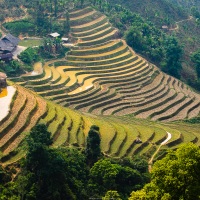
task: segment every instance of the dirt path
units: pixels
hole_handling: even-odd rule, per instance
[[[176,24],[176,27],[174,28],[168,29],[171,31],[178,30],[179,28],[179,23],[183,23],[181,22],[192,20],[194,18],[191,16],[188,17],[190,18],[178,21],[174,24]]]
[[[26,49],[27,49],[27,47],[21,46],[18,45],[16,49],[13,53],[13,59],[19,59],[17,57],[20,53]]]
[[[149,161],[148,165],[149,163],[149,173],[151,171],[154,158],[159,151],[161,147],[162,146],[166,144],[171,138],[172,137],[171,133],[167,132],[168,135],[166,139],[160,144],[158,148]]]

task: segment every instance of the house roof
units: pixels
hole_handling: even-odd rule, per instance
[[[60,34],[56,32],[54,33],[48,34],[53,37],[57,37],[61,35]]]
[[[10,52],[14,49],[15,45],[14,47],[13,44],[7,41],[8,42],[1,40],[0,41],[0,50],[5,51],[10,51]]]
[[[15,46],[17,46],[20,40],[19,38],[15,37],[9,33],[10,34],[8,34],[4,37],[2,39],[4,42],[6,40],[13,44]]]
[[[63,38],[60,40],[64,41],[68,41],[70,39],[68,38]]]
[[[20,41],[19,39],[15,37],[10,34],[7,35],[0,40],[0,50],[5,51],[10,51],[10,52],[17,46],[19,41]]]
[[[13,54],[12,53],[8,53],[6,54],[0,54],[0,59],[11,58],[13,57]]]

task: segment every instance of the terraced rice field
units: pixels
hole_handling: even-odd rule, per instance
[[[53,147],[73,145],[80,148],[84,148],[87,135],[91,125],[96,125],[100,127],[101,145],[102,152],[108,156],[121,157],[139,154],[145,155],[150,158],[159,146],[167,137],[167,131],[172,134],[171,139],[160,149],[167,148],[175,148],[183,142],[193,142],[200,146],[199,137],[199,131],[200,125],[192,125],[181,123],[169,123],[169,122],[186,118],[191,118],[199,115],[200,109],[200,95],[192,91],[189,87],[178,80],[163,73],[155,66],[145,60],[130,49],[124,40],[118,38],[118,30],[112,27],[107,18],[100,13],[88,7],[84,9],[75,11],[70,14],[71,22],[71,31],[72,39],[76,44],[68,53],[64,59],[46,62],[43,67],[40,74],[30,75],[12,79],[16,84],[17,94],[11,105],[9,114],[0,123],[0,144],[1,156],[8,156],[12,162],[20,158],[19,153],[15,155],[15,150],[21,143],[26,135],[35,124],[42,123],[46,124],[53,137]],[[135,143],[137,138],[141,139],[142,143]]]
[[[46,112],[46,102],[42,99],[33,94],[31,91],[25,90],[20,86],[16,86],[17,91],[17,95],[13,104],[9,112],[8,117],[0,122],[1,126],[0,127],[0,147],[1,151],[3,154],[7,154],[14,150],[20,143],[23,139],[26,135],[21,133],[24,133],[29,132],[32,127],[36,125],[36,124],[39,120]]]
[[[99,116],[86,113],[83,114],[79,112],[61,106],[50,101],[47,101],[39,96],[35,93],[19,85],[15,85],[16,89],[16,94],[13,98],[13,102],[10,106],[10,110],[8,114],[0,123],[0,147],[1,155],[5,163],[13,162],[19,159],[20,155],[24,157],[24,152],[20,144],[33,126],[38,123],[45,123],[53,138],[53,147],[64,146],[68,146],[72,145],[80,148],[84,147],[89,128],[94,124],[100,127],[101,147],[103,153],[108,156],[118,157],[133,156],[137,154],[145,155],[150,158],[155,151],[159,146],[167,137],[167,131],[171,133],[172,137],[163,148],[177,148],[177,146],[183,142],[190,142],[190,141],[199,145],[199,140],[200,136],[199,131],[200,125],[192,125],[181,123],[161,123],[129,117]],[[142,143],[136,143],[137,138],[141,139]]]
[[[48,62],[44,65],[44,71],[41,77],[32,76],[30,81],[22,77],[19,81],[19,83],[45,97],[56,102],[63,106],[68,107],[84,112],[88,112],[97,115],[115,115],[119,116],[131,114],[139,118],[147,118],[166,122],[171,121],[194,117],[198,115],[200,111],[200,95],[195,93],[187,86],[180,81],[163,73],[156,67],[138,55],[128,46],[124,40],[118,38],[118,30],[112,27],[107,18],[99,12],[89,7],[70,13],[70,19],[72,40],[76,44],[67,55],[66,59]]]

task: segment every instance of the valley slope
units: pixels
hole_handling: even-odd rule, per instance
[[[139,118],[148,118],[167,122],[187,118],[191,118],[197,116],[200,110],[200,95],[194,92],[186,85],[180,81],[162,72],[155,66],[137,54],[127,45],[125,41],[119,38],[117,29],[113,28],[106,17],[99,12],[89,7],[84,9],[75,11],[70,13],[71,39],[75,45],[67,55],[66,59],[51,61],[44,64],[44,73],[38,77],[36,76],[28,77],[24,76],[19,79],[13,79],[22,85],[35,91],[46,98],[67,107],[97,115],[120,115],[132,114]]]
[[[180,81],[163,73],[156,67],[135,53],[118,35],[118,30],[111,26],[106,16],[95,10],[89,7],[83,9],[70,12],[71,39],[75,45],[67,55],[65,59],[49,61],[45,63],[43,73],[35,76],[25,76],[10,79],[15,82],[16,93],[10,108],[10,112],[6,118],[0,122],[0,147],[2,159],[5,163],[13,162],[23,156],[25,151],[23,145],[20,145],[23,140],[33,126],[38,123],[42,123],[46,124],[54,140],[53,147],[73,145],[83,149],[90,126],[95,124],[100,127],[101,145],[102,152],[107,155],[117,157],[132,156],[138,154],[143,154],[150,158],[155,151],[166,138],[169,131],[172,135],[171,139],[161,148],[175,148],[181,143],[190,141],[199,145],[199,125],[192,125],[181,122],[171,123],[166,122],[198,116],[200,109],[200,95],[194,92],[186,85]],[[137,138],[141,139],[142,143],[135,143]],[[137,118],[148,118],[155,121],[153,121]],[[153,122],[159,120],[163,122]],[[133,119],[133,115],[137,117]]]

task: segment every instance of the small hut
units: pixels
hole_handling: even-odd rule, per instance
[[[55,32],[48,35],[52,38],[56,38],[60,36],[60,34],[56,32]]]
[[[17,38],[11,35],[12,34],[7,34],[6,36],[1,39],[0,40],[0,60],[7,61],[8,61],[12,60],[13,54],[12,54],[17,48],[19,41],[20,41],[19,38]]]
[[[64,43],[68,43],[69,42],[69,38],[61,38],[62,42]]]
[[[6,74],[5,74],[1,72],[0,73],[0,93],[2,88],[6,88],[7,87],[6,78],[7,78]]]
[[[166,25],[163,25],[162,28],[163,31],[167,32],[169,29],[170,28]]]
[[[2,54],[11,53],[15,51],[20,40],[18,39],[20,38],[17,38],[11,35],[12,34],[8,34],[0,40],[0,53]]]

